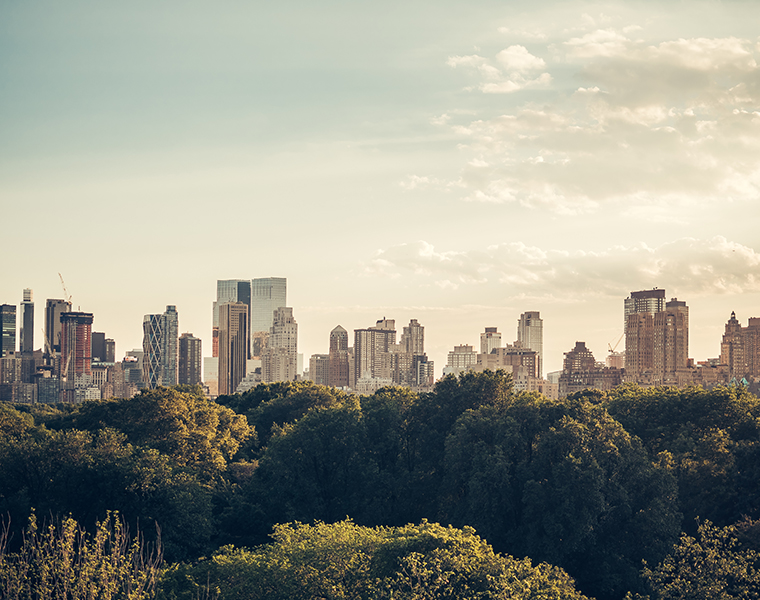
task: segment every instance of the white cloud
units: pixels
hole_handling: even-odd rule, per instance
[[[513,45],[495,55],[497,59],[508,71],[519,72],[541,69],[545,68],[546,64],[544,60],[533,55],[523,46],[519,45]]]
[[[398,245],[379,251],[366,268],[367,274],[400,277],[412,274],[417,285],[436,285],[443,289],[485,284],[508,285],[511,295],[527,294],[535,297],[567,295],[569,302],[585,295],[604,295],[619,296],[635,289],[666,287],[674,293],[694,296],[719,293],[747,293],[760,291],[760,253],[751,248],[717,236],[709,239],[682,238],[655,248],[641,244],[633,246],[617,246],[598,252],[545,249],[516,242],[495,245],[479,251],[439,251],[425,241]]]
[[[602,16],[586,19],[592,29],[530,53],[525,46],[513,45],[499,52],[493,62],[481,55],[449,58],[450,66],[465,66],[480,79],[475,88],[488,95],[512,95],[494,103],[498,115],[449,126],[463,139],[459,146],[464,158],[460,175],[464,201],[501,204],[516,202],[524,206],[566,214],[579,214],[597,210],[607,204],[617,205],[630,216],[656,221],[683,222],[695,211],[727,202],[755,202],[760,195],[760,73],[756,56],[759,47],[752,41],[735,37],[665,39],[654,42],[628,37],[645,31],[632,25],[618,30],[609,25],[610,19]],[[523,101],[525,91],[543,89],[541,103]],[[651,210],[666,202],[687,208],[680,215],[670,209]],[[475,158],[488,164],[490,169],[476,168]]]

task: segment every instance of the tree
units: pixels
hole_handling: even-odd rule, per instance
[[[229,600],[284,599],[364,599],[395,598],[404,600],[478,598],[580,600],[584,598],[574,587],[571,579],[561,570],[546,564],[535,566],[529,561],[498,554],[470,528],[458,529],[427,523],[389,528],[362,528],[349,520],[333,524],[317,523],[310,525],[295,523],[275,526],[271,544],[248,550],[225,547],[209,559],[192,566],[175,566],[164,575],[159,595],[161,599],[186,600],[215,593]]]
[[[35,514],[30,515],[28,528],[24,531],[20,549],[16,554],[8,552],[8,529],[7,524],[0,534],[0,590],[5,600],[24,600],[34,598],[49,600],[88,600],[95,598],[102,600],[137,600],[153,597],[162,560],[160,542],[152,550],[144,545],[139,533],[131,541],[125,524],[118,515],[109,513],[103,521],[97,523],[95,533],[91,536],[72,518],[66,518],[58,525],[51,524],[39,531]]]
[[[579,399],[557,403],[519,395],[505,408],[488,406],[462,414],[447,442],[443,513],[454,525],[472,524],[499,550],[556,564],[567,570],[587,594],[613,599],[638,586],[638,570],[642,559],[658,561],[667,553],[679,530],[680,516],[676,509],[676,485],[670,473],[653,465],[637,439],[633,439],[601,407]]]
[[[760,400],[740,387],[717,387],[711,390],[694,387],[685,389],[667,388],[641,388],[628,384],[610,391],[604,404],[612,415],[632,434],[640,438],[652,457],[668,467],[678,480],[681,511],[684,515],[684,528],[691,534],[696,533],[694,526],[697,518],[708,519],[719,525],[729,525],[745,514],[755,518],[760,515]]]
[[[656,600],[722,600],[760,598],[760,556],[756,550],[741,543],[738,526],[717,527],[707,520],[698,525],[697,538],[683,534],[679,543],[667,557],[654,569],[645,568],[643,574]]]
[[[130,443],[155,449],[175,460],[179,466],[191,467],[195,473],[210,479],[218,477],[225,471],[227,464],[235,455],[248,438],[255,435],[244,417],[229,409],[208,400],[194,391],[160,387],[152,390],[144,390],[130,399],[87,402],[81,405],[76,412],[49,425],[59,429],[67,428],[94,431],[105,428],[112,428],[124,433]]]
[[[104,519],[110,510],[118,510],[130,524],[151,524],[157,521],[165,532],[164,538],[168,557],[176,560],[195,556],[206,551],[212,534],[211,490],[191,474],[177,467],[170,458],[153,449],[134,446],[128,443],[124,434],[110,429],[101,430],[94,433],[76,430],[50,431],[43,428],[33,428],[25,436],[14,439],[0,439],[0,514],[9,514],[15,522],[23,524],[33,507],[43,514],[60,515],[70,514],[85,528],[93,531],[97,521]]]

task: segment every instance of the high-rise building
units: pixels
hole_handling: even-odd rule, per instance
[[[329,364],[328,385],[340,388],[350,387],[350,367],[348,347],[348,331],[338,324],[330,333],[329,356]]]
[[[0,356],[6,356],[16,351],[16,317],[17,309],[15,305],[2,304],[0,307]]]
[[[20,340],[20,352],[30,354],[34,351],[34,309],[33,294],[32,290],[27,288],[23,290],[23,299],[21,303],[21,317]]]
[[[177,385],[178,373],[178,315],[175,305],[167,305],[166,311],[162,314],[149,314],[144,316],[143,329],[144,334],[143,339],[143,379],[145,386],[151,389],[160,386],[172,386]]]
[[[45,350],[50,356],[54,353],[59,353],[61,349],[61,314],[67,312],[71,312],[71,302],[61,299],[47,299],[45,310],[45,325],[46,345]]]
[[[218,394],[223,395],[233,394],[246,374],[247,351],[249,339],[248,330],[248,306],[242,302],[231,302],[219,304],[219,346],[218,369]]]
[[[101,332],[92,332],[92,357],[94,361],[102,362],[106,362],[106,340],[105,333]]]
[[[444,375],[452,374],[457,375],[468,370],[477,363],[477,353],[471,345],[460,345],[454,346],[453,351],[448,353],[447,364],[444,370]]]
[[[248,306],[247,322],[250,323],[251,319],[251,281],[246,279],[217,280],[217,298],[212,307],[213,312],[212,319],[212,357],[218,357],[218,340],[219,318],[218,307],[220,304],[233,302],[242,302]],[[250,358],[250,347],[248,351]]]
[[[289,307],[278,307],[273,314],[273,323],[270,329],[267,348],[262,352],[262,373],[263,381],[267,383],[271,382],[292,380],[296,378],[298,367],[297,337],[298,333],[298,327],[293,315],[293,309]]]
[[[191,333],[183,333],[179,339],[179,368],[178,383],[181,385],[193,385],[200,384],[202,380],[202,342],[199,338],[195,338]]]
[[[760,377],[760,318],[749,318],[747,327],[742,326],[732,311],[730,320],[727,322],[721,344],[720,364],[728,366],[729,379],[737,381]]]
[[[425,353],[424,346],[424,327],[418,323],[417,319],[411,319],[409,325],[403,328],[400,345],[401,345],[403,351],[415,355],[421,355]]]
[[[655,289],[631,292],[630,296],[624,300],[624,332],[628,321],[628,316],[632,314],[643,313],[648,313],[652,314],[665,310],[665,289],[653,288]]]
[[[105,341],[105,362],[112,363],[116,363],[116,344],[114,339],[108,338]]]
[[[688,370],[689,312],[685,302],[674,299],[664,304],[663,310],[652,313],[648,311],[628,314],[625,331],[626,339],[626,352],[625,367],[627,380],[646,385],[681,385],[689,380]]]
[[[498,332],[496,327],[486,327],[484,333],[480,333],[480,354],[490,354],[493,349],[501,347],[502,343],[502,338],[501,333]]]
[[[267,278],[259,278],[251,280],[251,318],[250,322],[251,342],[251,354],[256,357],[261,356],[262,351],[268,346],[267,339],[274,321],[274,311],[279,308],[287,306],[287,278],[269,277]]]
[[[376,326],[365,329],[354,330],[354,355],[356,379],[363,378],[391,379],[391,347],[395,344],[396,334],[394,320],[383,319],[376,322]]]
[[[89,387],[91,380],[92,345],[91,332],[93,317],[93,313],[75,312],[61,313],[61,351],[60,360],[62,401],[74,403],[77,398],[76,389]]]
[[[537,377],[542,378],[543,358],[543,322],[538,311],[531,311],[522,313],[518,322],[517,341],[521,343],[524,348],[529,348],[537,353]]]
[[[617,368],[611,368],[603,366],[597,363],[591,351],[586,347],[585,342],[576,342],[575,346],[571,351],[564,353],[563,369],[559,377],[559,384],[558,395],[562,397],[587,389],[609,390],[622,383],[622,370]]]
[[[329,382],[330,354],[315,354],[310,357],[309,364],[309,379],[318,385],[329,385],[328,380]]]

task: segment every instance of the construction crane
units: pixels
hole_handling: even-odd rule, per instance
[[[625,332],[623,332],[619,338],[614,346],[611,345],[611,343],[608,343],[608,350],[610,354],[611,354],[615,353],[616,349],[622,340],[625,334]]]
[[[67,289],[63,278],[60,272],[58,274],[63,288],[64,294],[64,299],[70,304],[72,298]]]

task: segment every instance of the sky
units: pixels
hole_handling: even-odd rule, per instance
[[[718,356],[724,326],[732,310],[743,324],[760,313],[760,37],[760,3],[741,1],[706,2],[450,1],[201,2],[51,2],[7,0],[0,3],[0,228],[4,249],[0,270],[0,303],[19,304],[24,287],[35,290],[37,347],[41,345],[45,298],[62,298],[61,273],[75,308],[94,313],[93,329],[116,339],[118,357],[142,344],[142,316],[176,304],[182,332],[193,332],[210,356],[211,314],[217,279],[286,277],[304,359],[328,351],[329,330],[339,324],[350,331],[395,318],[398,332],[414,317],[425,327],[426,349],[439,374],[453,345],[477,345],[484,327],[497,327],[506,343],[515,340],[517,320],[524,311],[540,311],[544,326],[544,372],[561,369],[563,354],[583,340],[600,361],[622,336],[624,299],[634,290],[662,288],[690,306],[690,356],[697,361]]]

